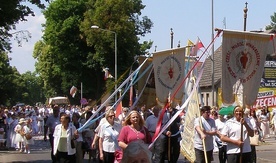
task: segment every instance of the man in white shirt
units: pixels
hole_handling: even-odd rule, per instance
[[[160,109],[156,106],[152,108],[153,114],[154,115],[150,115],[146,120],[145,125],[148,130],[153,138],[153,136],[154,136],[158,120],[159,113]],[[164,150],[164,147],[162,141],[163,135],[161,135],[156,141],[153,145],[152,150],[151,148],[152,154],[152,159],[153,163],[159,163],[161,160],[161,155]]]
[[[206,162],[211,163],[213,155],[214,144],[213,143],[213,136],[218,134],[217,131],[216,125],[214,120],[210,118],[210,113],[211,107],[209,106],[203,106],[200,111],[201,111],[201,116],[197,118],[196,118],[194,123],[195,129],[194,146],[195,150],[196,162],[202,163],[200,162]],[[206,150],[207,158],[207,160],[205,160],[204,154],[204,150]],[[205,141],[205,149],[204,146],[203,141]],[[202,123],[202,128],[201,126]]]

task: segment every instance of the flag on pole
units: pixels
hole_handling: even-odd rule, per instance
[[[196,43],[192,50],[191,55],[192,56],[197,56],[197,53],[199,49],[204,47],[204,46],[200,39],[198,38]]]
[[[268,43],[269,43],[271,35],[265,34],[248,32],[240,31],[235,31],[223,30],[222,56],[222,100],[224,104],[232,104],[235,102],[235,98],[233,89],[235,84],[238,83],[242,84],[243,94],[244,99],[243,101],[245,105],[253,105],[255,102],[259,88],[261,79],[263,73],[265,60],[266,60]]]
[[[115,117],[118,118],[118,117],[122,112],[122,101],[120,101],[117,105],[115,111],[116,109],[116,112]]]
[[[113,77],[109,72],[109,68],[103,68],[104,74],[105,72],[104,76],[104,80],[107,80],[109,78],[113,78]]]
[[[77,88],[74,86],[72,86],[70,90],[70,95],[74,98],[77,91]]]
[[[186,56],[189,56],[191,53],[193,46],[194,48],[194,43],[190,40],[188,39],[186,50]]]

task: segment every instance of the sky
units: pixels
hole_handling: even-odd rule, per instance
[[[154,52],[156,46],[156,51],[162,51],[171,48],[171,27],[173,30],[173,46],[175,49],[180,41],[181,47],[186,46],[188,39],[195,43],[198,37],[206,47],[211,43],[212,37],[212,0],[194,0],[190,1],[186,0],[142,0],[143,4],[147,6],[142,11],[142,16],[147,16],[153,23],[153,28],[151,29],[151,33],[140,39],[142,41],[154,41],[153,46],[149,51],[150,53]],[[213,24],[214,28],[217,28],[233,30],[239,30],[243,31],[244,27],[244,13],[245,3],[248,3],[247,8],[248,8],[246,24],[246,31],[264,30],[265,26],[269,25],[271,20],[270,16],[276,12],[276,1],[274,0],[224,0],[213,0]],[[34,65],[35,61],[32,56],[34,45],[37,41],[41,39],[42,34],[42,29],[41,24],[45,22],[44,16],[41,14],[40,10],[34,7],[36,16],[34,17],[28,17],[28,21],[17,25],[17,30],[28,30],[32,36],[27,42],[23,42],[22,47],[19,47],[15,41],[12,42],[12,53],[8,56],[13,59],[10,62],[11,66],[15,66],[21,74],[27,71],[33,72],[35,69]],[[215,49],[219,46],[222,40],[222,37],[215,40]]]

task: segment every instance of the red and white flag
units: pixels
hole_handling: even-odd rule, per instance
[[[77,88],[74,86],[72,86],[70,90],[70,95],[74,98],[77,91]]]
[[[117,119],[118,117],[122,112],[122,107],[123,109],[122,105],[122,101],[120,101],[117,105],[115,111],[116,109],[115,116]]]
[[[204,46],[200,39],[198,37],[198,39],[195,45],[192,50],[191,55],[192,56],[197,56],[197,54],[198,50],[204,47]]]
[[[235,101],[235,99],[233,87],[236,83],[241,83],[242,87],[243,97],[243,101],[245,105],[253,105],[255,102],[259,88],[261,78],[263,73],[265,60],[266,60],[266,51],[271,35],[265,34],[256,33],[239,31],[235,31],[223,30],[222,56],[222,100],[224,104],[233,104]]]
[[[104,68],[103,71],[105,72],[104,76],[104,80],[107,80],[109,78],[113,78],[113,77],[109,72],[109,68]]]

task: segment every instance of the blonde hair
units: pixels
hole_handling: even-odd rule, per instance
[[[139,113],[138,111],[134,110],[133,110],[130,112],[129,113],[125,118],[125,120],[124,124],[127,125],[131,125],[131,120],[130,122],[131,116],[132,114],[136,113],[138,115],[139,119],[139,125],[140,127],[144,126],[144,121],[142,117]]]
[[[110,113],[113,112],[114,114],[114,110],[112,109],[108,109],[110,110],[107,110],[105,114],[105,118],[108,119]]]

